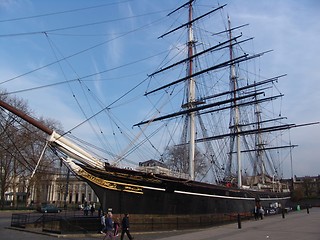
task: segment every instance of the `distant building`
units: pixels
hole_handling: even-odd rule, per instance
[[[85,182],[79,179],[73,175],[70,175],[69,179],[67,184],[67,179],[66,175],[59,175],[59,174],[52,176],[51,181],[45,180],[42,181],[36,185],[31,187],[29,191],[29,196],[27,200],[27,184],[23,181],[19,181],[19,183],[14,190],[11,186],[5,194],[5,202],[12,202],[15,194],[18,202],[31,204],[32,203],[36,204],[45,202],[48,203],[53,203],[59,206],[64,206],[64,204],[77,206],[86,202],[98,203],[99,200],[94,192],[90,186]]]
[[[302,197],[320,197],[320,175],[316,176],[311,176],[299,177],[295,176],[294,179],[293,184],[294,190],[300,190],[302,191],[304,196]]]
[[[320,175],[316,176],[308,176],[300,177],[294,176],[294,178],[292,179],[282,179],[280,183],[285,184],[290,187],[291,192],[298,194],[298,198],[320,198]]]
[[[99,202],[99,201],[93,190],[91,188],[86,182],[80,180],[74,176],[70,176],[69,180],[67,185],[67,177],[59,177],[55,179],[55,180],[48,184],[42,184],[42,199],[46,202],[55,203],[61,206],[63,206],[66,200],[66,204],[83,204],[86,202]],[[66,193],[66,188],[68,188],[67,191],[67,196]],[[30,197],[35,196],[34,194]]]

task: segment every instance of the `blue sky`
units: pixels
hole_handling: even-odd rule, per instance
[[[1,0],[0,5],[0,56],[0,87],[17,96],[27,100],[35,115],[60,120],[66,130],[70,130],[82,121],[83,115],[76,102],[82,101],[87,115],[99,110],[99,106],[106,106],[144,79],[157,68],[165,50],[171,44],[167,39],[157,40],[158,36],[170,29],[173,20],[164,16],[185,1],[159,0],[108,1],[82,0],[55,1],[43,0]],[[220,1],[221,5],[227,3],[225,13],[230,15],[234,25],[249,24],[244,31],[244,35],[254,38],[253,48],[257,52],[273,49],[272,53],[268,54],[261,70],[262,75],[271,77],[282,74],[288,74],[279,84],[279,89],[286,95],[282,102],[282,110],[289,122],[297,124],[320,121],[320,87],[318,70],[320,59],[319,37],[320,33],[319,16],[320,2],[316,0],[299,1],[295,0],[261,0]],[[291,131],[292,142],[300,146],[293,150],[294,175],[320,175],[320,166],[317,150],[320,146],[320,126],[296,128]],[[120,106],[128,101],[123,99],[115,104],[112,114],[126,115],[131,124],[137,123],[146,110],[140,103],[135,105],[127,112],[120,111]],[[74,130],[73,133],[82,138],[87,138],[90,126],[84,126],[83,130]],[[82,97],[84,91],[86,96],[98,99],[95,105],[86,105],[86,101]],[[285,162],[285,176],[290,178],[290,162]],[[198,0],[199,4],[208,5],[212,2],[217,7],[217,1]],[[80,78],[82,82],[77,81],[61,84],[56,83]],[[47,88],[31,89],[48,84],[56,84]],[[102,131],[112,131],[101,124]],[[59,63],[54,63],[62,57],[66,60]],[[135,100],[137,96],[133,93],[130,100]],[[40,67],[40,70],[25,74]],[[111,124],[108,119],[105,124]]]

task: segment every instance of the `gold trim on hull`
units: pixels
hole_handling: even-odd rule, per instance
[[[128,184],[112,181],[110,181],[103,179],[97,177],[93,175],[82,169],[81,169],[77,171],[77,173],[78,175],[90,181],[99,186],[110,190],[121,191],[139,194],[143,194],[143,187],[138,185]]]

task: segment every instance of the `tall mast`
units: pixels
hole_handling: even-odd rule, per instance
[[[233,62],[230,66],[230,83],[232,94],[233,99],[234,123],[234,129],[236,141],[236,145],[237,163],[238,186],[238,188],[242,188],[242,174],[241,167],[242,169],[241,158],[240,135],[239,132],[240,132],[239,125],[239,108],[237,104],[237,79],[235,71],[235,65]],[[231,22],[229,16],[228,18],[228,27],[230,44],[229,48],[230,54],[230,59],[232,62],[233,58],[233,50],[232,39]]]
[[[265,182],[265,164],[263,158],[264,145],[261,132],[261,113],[258,102],[257,96],[255,96],[255,112],[257,127],[257,133],[255,137],[256,145],[256,163],[258,164],[258,168],[254,169],[257,171],[253,174],[258,175],[260,170],[263,185]]]
[[[189,76],[188,81],[188,85],[189,89],[188,94],[188,109],[193,108],[195,105],[195,81],[193,77],[191,77],[193,74],[193,60],[192,55],[193,57],[194,40],[192,22],[193,18],[192,5],[192,1],[190,1],[189,6],[189,13],[188,36],[188,43],[187,41],[188,48],[188,58],[190,59],[188,62],[187,76]],[[196,112],[192,111],[189,114],[189,171],[190,179],[194,181],[195,175],[194,159],[195,157],[195,113]]]

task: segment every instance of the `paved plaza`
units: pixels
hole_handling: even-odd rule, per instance
[[[153,239],[162,240],[213,240],[217,239],[226,240],[240,240],[249,239],[260,240],[264,239],[273,240],[294,239],[301,240],[320,240],[320,208],[311,208],[308,215],[307,210],[291,212],[284,216],[280,215],[267,216],[262,220],[256,220],[242,221],[240,229],[238,223],[234,223],[205,229],[177,231],[142,233],[132,232],[136,240],[149,240]],[[38,239],[43,239],[47,240],[60,238],[63,239],[79,239],[84,240],[103,239],[103,234],[78,234],[70,235],[48,234],[40,232],[36,232],[26,229],[16,229],[10,227],[11,216],[11,212],[0,212],[0,239],[4,239],[8,240],[15,239],[33,240]]]

